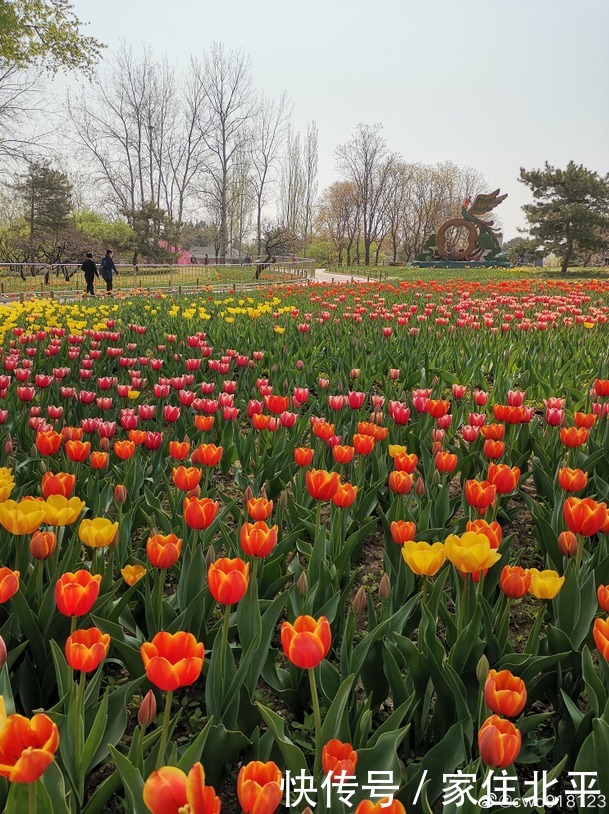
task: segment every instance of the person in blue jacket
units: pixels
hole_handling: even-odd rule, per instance
[[[106,283],[106,292],[108,295],[112,295],[113,285],[113,274],[119,275],[113,260],[113,251],[109,248],[100,264],[100,272],[101,276]]]

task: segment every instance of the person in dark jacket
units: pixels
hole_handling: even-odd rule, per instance
[[[105,256],[100,263],[100,272],[102,277],[106,283],[106,293],[110,295],[112,294],[113,286],[113,274],[119,274],[113,260],[113,250],[108,249]]]
[[[92,258],[93,256],[91,252],[87,252],[85,260],[81,266],[81,269],[84,273],[86,284],[86,293],[94,296],[94,277],[100,277],[96,265]]]

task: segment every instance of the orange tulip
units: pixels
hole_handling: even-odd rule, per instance
[[[492,712],[510,718],[518,716],[524,708],[527,698],[527,693],[524,681],[520,678],[515,676],[508,670],[498,671],[491,669],[484,685],[484,695],[486,704]]]
[[[332,503],[338,508],[345,509],[352,505],[356,499],[357,495],[358,487],[348,483],[340,484],[339,488],[332,499]]]
[[[262,497],[257,498],[252,498],[247,500],[246,506],[248,514],[254,521],[266,521],[272,512],[274,503]]]
[[[609,585],[600,585],[597,590],[598,603],[600,607],[604,612],[609,613]]]
[[[353,458],[355,451],[355,447],[347,445],[335,445],[332,449],[333,457],[336,462],[342,464],[348,464]]]
[[[342,774],[346,776],[353,776],[355,772],[358,756],[352,745],[333,738],[323,746],[322,753],[322,767],[325,774],[332,772],[334,777],[337,778]]]
[[[197,641],[191,633],[180,631],[174,634],[162,631],[154,636],[152,642],[146,642],[140,646],[140,652],[149,681],[163,691],[173,691],[179,688],[191,685],[199,678],[202,669],[204,658],[204,644]]]
[[[393,470],[389,475],[389,487],[394,493],[403,495],[407,494],[411,491],[414,481],[413,476],[406,471]]]
[[[598,503],[590,498],[581,499],[574,497],[570,497],[565,502],[563,506],[563,513],[566,524],[569,530],[578,535],[583,536],[592,536],[598,533],[603,527],[605,523],[607,515],[607,507],[605,503]]]
[[[598,417],[593,413],[574,412],[574,419],[575,425],[579,428],[583,428],[590,429],[595,423]]]
[[[301,467],[305,467],[310,465],[312,461],[314,454],[314,450],[310,448],[306,447],[300,447],[294,449],[294,459],[297,465]]]
[[[113,446],[113,451],[120,460],[127,460],[131,458],[135,451],[135,443],[131,440],[117,440]]]
[[[274,814],[282,800],[282,772],[273,761],[266,762],[256,761],[251,761],[240,769],[237,781],[237,794],[241,808],[245,814]]]
[[[494,504],[497,489],[496,486],[488,481],[479,481],[474,479],[470,479],[465,482],[464,490],[466,501],[469,505],[477,509],[479,513],[484,514],[490,505]]]
[[[261,431],[266,429],[270,426],[271,422],[271,416],[264,414],[256,413],[251,417],[252,425],[257,431]]]
[[[84,462],[89,455],[91,447],[90,442],[83,442],[79,440],[71,440],[66,443],[65,448],[66,454],[69,459],[74,462]]]
[[[41,776],[52,762],[59,745],[59,734],[57,726],[46,714],[36,714],[30,719],[20,715],[14,714],[4,718],[0,731],[0,776],[7,778],[10,782],[23,783],[33,783]]]
[[[196,415],[194,419],[195,426],[199,431],[204,432],[209,431],[213,427],[214,421],[214,415]]]
[[[101,583],[101,575],[92,575],[84,569],[73,573],[69,572],[63,574],[56,583],[55,590],[55,597],[57,608],[62,614],[69,616],[83,616],[89,612],[98,597]]]
[[[589,434],[587,429],[583,427],[582,428],[574,427],[562,427],[560,431],[560,440],[567,448],[575,448],[583,445],[587,440]]]
[[[65,645],[65,655],[68,663],[72,669],[83,672],[93,672],[106,657],[110,643],[110,636],[101,632],[96,626],[88,629],[78,629],[67,638]]]
[[[448,413],[450,406],[450,402],[441,400],[428,399],[426,408],[429,415],[436,419],[441,418]]]
[[[391,803],[387,804],[387,797],[376,802],[369,800],[364,800],[359,803],[355,809],[354,814],[406,814],[406,810],[402,803],[396,799],[392,799]]]
[[[416,534],[416,526],[414,522],[410,521],[399,520],[391,522],[390,530],[393,541],[397,544],[402,545],[406,542],[413,540]]]
[[[531,580],[530,571],[519,566],[512,566],[506,565],[503,569],[500,576],[500,586],[502,591],[510,598],[521,598],[528,592]]]
[[[588,475],[580,469],[573,469],[566,467],[558,470],[558,482],[563,490],[571,492],[577,492],[583,490],[587,484]]]
[[[473,531],[479,534],[484,534],[489,540],[492,549],[497,549],[501,543],[502,539],[502,529],[499,523],[496,521],[489,523],[481,518],[474,521],[468,521],[466,524],[466,531]]]
[[[53,554],[56,548],[57,542],[55,533],[51,532],[46,532],[36,531],[32,536],[30,543],[30,552],[33,558],[39,560],[45,560]]]
[[[418,464],[418,456],[414,453],[409,454],[405,452],[397,454],[393,458],[394,468],[400,471],[404,471],[410,474],[414,472]]]
[[[503,439],[505,434],[505,425],[498,423],[491,423],[482,426],[479,431],[483,437],[488,440],[499,441]]]
[[[212,443],[208,444],[202,444],[193,451],[191,458],[192,463],[211,467],[217,465],[221,460],[223,452],[223,446],[217,446]]]
[[[331,629],[327,619],[324,615],[317,620],[310,616],[298,616],[293,625],[287,621],[282,623],[281,632],[281,640],[285,655],[295,666],[305,669],[314,668],[327,656],[331,643]]]
[[[76,476],[68,473],[61,472],[54,474],[50,472],[46,472],[42,478],[41,489],[43,495],[45,499],[53,495],[59,495],[68,498],[72,495],[76,480]]]
[[[169,456],[175,460],[184,460],[188,455],[190,451],[190,444],[187,442],[179,442],[174,440],[169,443]]]
[[[375,444],[375,438],[369,435],[355,434],[352,439],[353,446],[357,454],[366,456],[371,453]]]
[[[594,385],[594,389],[597,396],[602,397],[609,397],[609,380],[596,379]]]
[[[253,524],[248,522],[244,523],[240,531],[240,544],[245,554],[249,556],[262,557],[267,557],[277,543],[278,531],[278,526],[276,525],[271,528],[263,521],[258,521]]]
[[[520,751],[521,745],[521,734],[511,722],[495,714],[486,719],[478,733],[478,745],[481,759],[489,766],[495,768],[505,768],[515,761]]]
[[[609,661],[609,616],[604,619],[599,617],[595,619],[592,632],[593,632],[593,637],[597,648],[606,661]]]
[[[446,452],[438,452],[435,457],[435,466],[438,471],[444,473],[449,473],[453,472],[457,465],[458,461],[458,455]]]
[[[156,534],[148,538],[146,545],[146,554],[151,564],[155,567],[163,569],[171,568],[179,558],[181,551],[183,541],[171,532],[169,535]]]
[[[245,562],[240,558],[220,558],[208,566],[207,579],[209,590],[216,601],[225,605],[231,605],[241,600],[248,590],[250,564]]]
[[[570,557],[577,555],[578,545],[577,535],[570,531],[563,531],[558,536],[558,546],[559,550],[563,556]]]
[[[177,488],[184,492],[188,492],[195,488],[200,482],[202,475],[202,470],[192,467],[188,467],[180,466],[180,467],[172,469],[172,479]]]
[[[387,437],[388,433],[388,428],[384,426],[381,426],[375,423],[376,424],[372,424],[372,436],[375,441],[382,441]]]
[[[36,436],[35,443],[38,450],[41,454],[47,456],[54,455],[59,449],[62,440],[61,435],[54,430],[50,430],[46,431],[37,431]]]
[[[7,567],[2,567],[0,570],[0,605],[10,600],[19,589],[19,583],[20,571],[13,571]]]
[[[489,440],[484,441],[483,452],[485,456],[491,459],[498,459],[504,454],[505,450],[505,443],[501,441]]]
[[[92,468],[100,470],[106,468],[108,464],[109,458],[109,453],[102,451],[93,451],[90,456],[90,463]]]
[[[137,446],[142,445],[145,441],[148,433],[144,430],[131,429],[128,434],[128,440]]]
[[[153,772],[146,780],[143,790],[143,799],[144,803],[151,814],[220,814],[221,804],[212,786],[205,785],[205,773],[201,763],[196,763],[190,770],[187,776],[180,768],[169,766],[163,767]]]
[[[488,482],[495,486],[498,494],[508,494],[514,491],[517,487],[520,476],[520,469],[516,467],[511,468],[505,464],[496,464],[490,463],[488,469]]]
[[[313,499],[323,501],[331,501],[340,486],[340,475],[336,472],[330,472],[323,470],[309,469],[306,473],[306,483],[309,494]]]
[[[322,421],[315,421],[312,426],[312,430],[314,435],[324,441],[329,440],[335,434],[334,429],[335,429],[334,424],[331,424],[325,421],[321,420]]]
[[[183,502],[183,512],[185,521],[189,528],[197,530],[208,528],[215,518],[219,508],[219,503],[209,498],[198,498],[194,497],[186,497]]]

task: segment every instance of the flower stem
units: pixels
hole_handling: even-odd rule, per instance
[[[219,652],[220,662],[219,666],[220,672],[220,685],[224,691],[224,683],[226,671],[226,658],[228,641],[229,623],[231,607],[230,605],[225,605],[223,624],[221,633],[220,648]]]
[[[457,632],[458,637],[461,634],[463,627],[465,616],[465,611],[469,588],[470,576],[466,575],[464,578],[463,587],[460,598],[458,619]]]
[[[37,804],[37,790],[36,785],[37,781],[28,783],[28,814],[36,814]]]
[[[576,572],[579,573],[581,565],[583,552],[584,542],[584,537],[581,535],[577,535],[577,545],[576,560],[575,564],[576,568]]]
[[[162,729],[156,768],[158,769],[163,766],[168,736],[169,725],[171,714],[171,708],[173,693],[170,689],[166,694],[165,699],[165,705],[162,723]]]
[[[321,751],[322,747],[321,740],[321,715],[317,690],[314,668],[308,668],[309,679],[315,726],[315,752],[314,775],[316,778],[321,769]]]
[[[537,652],[537,646],[541,625],[545,611],[545,603],[541,602],[534,625],[529,635],[524,651],[525,654],[532,654]]]

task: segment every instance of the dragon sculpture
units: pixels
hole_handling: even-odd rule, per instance
[[[477,195],[472,204],[471,195],[464,201],[461,210],[461,216],[450,219],[441,224],[437,232],[426,241],[423,253],[416,259],[420,261],[441,261],[468,262],[495,261],[500,259],[502,236],[499,230],[494,228],[494,220],[484,220],[483,216],[499,205],[508,196],[498,189],[490,193]],[[450,248],[447,244],[447,232],[453,228],[467,230],[467,244],[460,248]]]

